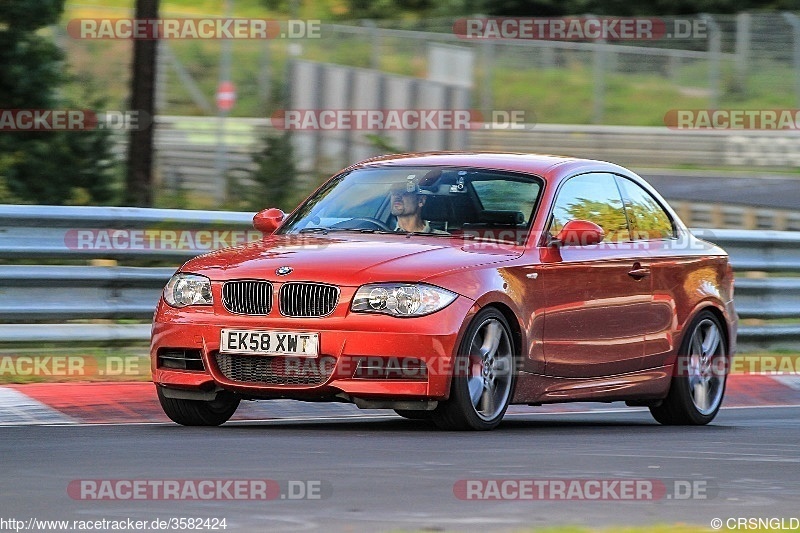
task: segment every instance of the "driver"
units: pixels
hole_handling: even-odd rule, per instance
[[[421,190],[416,183],[410,180],[406,183],[401,183],[393,185],[390,189],[391,214],[396,217],[396,225],[393,231],[404,232],[413,232],[446,234],[447,232],[440,230],[431,228],[430,222],[422,219],[421,214],[421,210],[426,201],[425,191]]]

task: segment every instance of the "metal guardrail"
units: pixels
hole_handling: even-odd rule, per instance
[[[788,272],[800,273],[800,232],[764,230],[699,229],[694,229],[693,233],[699,237],[719,245],[728,251],[732,264],[737,271]]]
[[[85,259],[97,258],[120,259],[130,258],[149,259],[185,260],[204,252],[209,251],[210,247],[198,247],[195,239],[191,239],[195,246],[188,246],[180,243],[180,235],[175,235],[173,246],[170,231],[190,231],[195,230],[252,232],[252,213],[213,211],[111,207],[33,206],[0,205],[0,259],[27,259],[40,258]],[[216,234],[218,242],[230,242],[233,236]],[[157,238],[158,246],[151,246],[152,236]],[[129,241],[132,246],[124,247],[123,241]],[[143,246],[135,246],[140,239]],[[194,234],[181,233],[185,236]]]
[[[0,260],[13,263],[47,260],[82,262],[99,259],[132,260],[158,260],[176,265],[156,267],[60,264],[0,264],[0,339],[0,343],[35,342],[116,342],[146,341],[149,337],[150,324],[110,323],[122,319],[138,320],[150,318],[164,284],[180,262],[216,247],[259,237],[251,225],[253,213],[128,208],[27,206],[0,205]],[[741,324],[739,332],[740,342],[764,346],[783,345],[800,342],[800,324],[774,323],[775,320],[800,318],[800,277],[766,277],[766,273],[800,275],[800,232],[724,230],[696,229],[695,235],[725,247],[737,272],[735,296],[740,319],[761,320],[760,324]]]
[[[138,267],[116,267],[41,265],[0,265],[0,291],[2,298],[0,305],[0,320],[46,320],[81,319],[144,319],[152,317],[161,290],[176,268]]]
[[[149,339],[151,328],[150,324],[0,324],[0,338],[3,343],[72,343],[100,344],[111,343],[130,343],[143,342]]]
[[[766,278],[758,279],[738,278],[735,284],[735,295],[737,311],[742,317],[758,319],[783,319],[800,317],[800,278]]]

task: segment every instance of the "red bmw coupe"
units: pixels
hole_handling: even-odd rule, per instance
[[[733,273],[724,249],[694,237],[658,193],[634,172],[608,162],[544,155],[485,153],[426,153],[389,156],[362,161],[333,176],[288,216],[274,208],[256,214],[253,225],[265,234],[263,240],[202,255],[185,263],[165,286],[152,326],[152,374],[163,410],[173,421],[186,425],[219,425],[231,418],[241,400],[289,399],[351,402],[362,408],[392,409],[408,419],[430,418],[439,428],[486,430],[498,426],[509,405],[581,401],[621,401],[649,408],[656,421],[665,424],[706,424],[715,417],[723,400],[728,364],[735,350],[737,321],[733,300]]]

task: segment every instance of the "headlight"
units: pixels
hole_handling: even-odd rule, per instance
[[[168,304],[174,307],[183,307],[191,305],[210,305],[213,303],[210,280],[204,276],[193,274],[176,273],[168,282],[163,292],[165,300]]]
[[[457,294],[438,287],[426,284],[387,283],[363,285],[357,290],[350,309],[355,312],[365,312],[380,313],[403,317],[421,316],[441,310],[456,299]]]

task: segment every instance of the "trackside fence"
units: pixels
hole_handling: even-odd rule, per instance
[[[0,205],[0,344],[19,343],[69,343],[144,342],[149,338],[151,317],[163,286],[179,265],[191,257],[217,248],[243,243],[261,236],[251,225],[253,213],[105,207],[72,207]],[[797,348],[800,344],[800,231],[695,230],[700,237],[720,245],[728,251],[737,274],[735,300],[740,319],[739,341],[742,346],[770,348]]]

